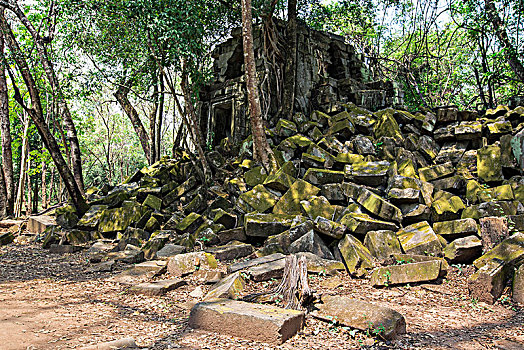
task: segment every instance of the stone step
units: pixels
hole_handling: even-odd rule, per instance
[[[176,289],[188,283],[184,280],[178,279],[171,279],[169,280],[163,280],[159,281],[142,283],[135,286],[132,286],[129,290],[130,293],[135,294],[142,294],[150,296],[162,295],[171,290]]]
[[[401,265],[394,265],[385,267],[377,268],[373,271],[371,278],[371,284],[374,286],[385,286],[397,284],[412,283],[426,281],[431,281],[435,280],[439,277],[441,265],[441,260],[433,260],[431,261],[405,264]]]
[[[273,344],[281,344],[293,336],[302,329],[305,320],[305,316],[304,312],[279,308],[267,305],[256,304],[226,299],[216,299],[212,301],[202,302],[197,304],[192,308],[189,320],[189,326],[196,329],[200,329],[257,341]]]

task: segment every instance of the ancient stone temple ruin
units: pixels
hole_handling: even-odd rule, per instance
[[[307,115],[317,108],[328,112],[333,109],[337,102],[351,102],[371,110],[402,103],[402,93],[392,82],[374,81],[372,72],[368,67],[359,53],[340,36],[311,29],[300,22],[297,29],[297,75],[295,97],[295,110]],[[213,70],[214,78],[211,83],[204,87],[201,94],[200,122],[208,144],[218,144],[223,138],[228,137],[236,143],[248,135],[249,125],[244,77],[242,36],[240,28],[232,31],[231,38],[216,47],[212,54],[214,59]],[[285,44],[285,23],[277,21],[275,31],[282,52],[268,57],[267,50],[264,50],[263,40],[268,40],[260,26],[254,28],[254,44],[257,68],[260,85],[262,109],[266,120],[272,120],[278,113],[281,105]]]

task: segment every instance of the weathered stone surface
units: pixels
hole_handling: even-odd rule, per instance
[[[502,179],[501,152],[500,147],[495,145],[491,145],[482,148],[477,151],[477,165],[478,177],[485,182],[498,181]]]
[[[484,252],[490,250],[509,236],[509,232],[507,219],[504,217],[484,217],[479,220],[480,224],[480,235],[482,239],[482,244],[484,248]]]
[[[274,254],[273,254],[261,257],[240,262],[235,263],[231,265],[229,265],[227,269],[228,273],[232,273],[238,271],[266,263],[285,258],[285,255],[280,253],[276,253]]]
[[[152,296],[162,295],[169,291],[176,289],[188,283],[184,280],[178,279],[171,279],[169,280],[163,280],[151,282],[142,283],[135,286],[132,286],[129,290],[130,293],[135,294],[142,294]]]
[[[148,194],[146,198],[142,204],[151,208],[152,209],[157,211],[161,209],[162,205],[162,200],[156,196],[152,195],[153,194]]]
[[[226,211],[220,208],[219,208],[214,211],[214,215],[213,222],[216,223],[223,225],[226,229],[232,229],[236,226],[237,222],[237,216]]]
[[[346,235],[338,244],[338,248],[345,263],[347,267],[349,273],[359,275],[365,274],[365,269],[369,269],[373,268],[373,257],[369,251],[360,241],[350,234],[346,234]]]
[[[375,186],[379,185],[385,181],[387,173],[390,167],[390,163],[386,161],[376,161],[374,162],[361,162],[350,165],[346,165],[345,170],[345,174],[353,181],[357,183],[366,185],[371,186]]]
[[[435,233],[444,236],[444,238],[451,239],[478,234],[478,230],[476,220],[469,218],[461,219],[449,221],[437,222],[433,224],[433,229]]]
[[[257,282],[269,280],[273,278],[281,278],[285,267],[285,259],[279,259],[251,267],[247,271],[253,280]]]
[[[436,165],[419,169],[420,180],[428,182],[442,178],[451,175],[455,172],[455,168],[451,162],[446,162],[448,163],[440,164]]]
[[[514,135],[511,141],[511,146],[514,157],[516,158],[519,165],[521,169],[524,169],[524,129]]]
[[[295,180],[292,176],[288,174],[283,167],[274,173],[268,175],[266,179],[264,180],[263,184],[269,188],[282,192],[287,190],[291,187]],[[288,162],[287,164],[293,164]]]
[[[92,239],[91,232],[82,230],[70,230],[65,233],[64,238],[66,243],[73,245],[79,245],[87,243]]]
[[[361,330],[370,330],[372,334],[376,334],[386,339],[393,339],[402,334],[406,333],[406,322],[403,316],[395,310],[389,308],[344,296],[333,296],[327,295],[322,297],[322,304],[315,304],[319,310],[314,312],[314,316],[330,321],[337,321],[344,325]]]
[[[217,298],[221,298],[238,299],[241,297],[241,293],[245,287],[245,282],[239,271],[228,276],[217,282],[204,298],[204,300],[209,300]]]
[[[463,264],[470,263],[477,258],[482,254],[482,243],[480,239],[476,236],[469,236],[465,237],[456,239],[445,247],[443,252],[445,257],[450,263],[457,264]]]
[[[241,241],[246,241],[247,237],[244,230],[244,227],[239,227],[233,229],[227,230],[223,230],[219,232],[218,237],[221,244],[224,244],[234,240]]]
[[[262,166],[258,166],[251,169],[244,174],[244,178],[245,182],[248,186],[253,187],[255,186],[263,183],[267,177],[267,174],[265,170]]]
[[[236,241],[234,241],[226,245],[216,247],[208,248],[207,247],[206,252],[211,254],[217,259],[223,261],[238,259],[247,256],[251,254],[254,250],[253,246],[249,244]]]
[[[204,220],[204,219],[201,214],[195,213],[190,213],[190,214],[180,221],[174,226],[174,229],[181,234],[188,233],[193,233],[199,226],[203,224]]]
[[[300,252],[296,254],[298,258],[305,257],[307,265],[307,269],[308,273],[311,273],[327,275],[336,275],[340,271],[344,271],[346,266],[340,261],[334,260],[324,259],[312,253],[308,252]]]
[[[320,237],[312,230],[307,233],[295,241],[290,245],[288,249],[290,253],[306,252],[310,252],[322,258],[327,259],[334,259],[333,255],[329,249]]]
[[[54,218],[54,217],[42,215],[40,216],[30,216],[28,220],[27,229],[30,233],[37,234],[42,234],[47,228],[51,227],[56,226],[56,222]]]
[[[130,264],[135,264],[144,261],[144,252],[137,247],[128,244],[125,249],[125,250],[117,252],[110,252],[105,256],[104,260],[112,260],[119,261]]]
[[[450,193],[445,191],[439,191],[435,194],[432,206],[432,217],[433,221],[440,221],[451,220],[460,218],[460,214],[463,209],[465,209],[465,206],[461,198]]]
[[[247,236],[266,237],[280,233],[290,228],[296,216],[289,215],[277,214],[246,214],[244,220],[245,232]]]
[[[49,252],[53,254],[71,254],[80,251],[82,248],[79,246],[73,245],[69,245],[51,244],[49,247]]]
[[[296,334],[303,327],[305,319],[305,313],[298,311],[278,308],[271,306],[224,299],[217,299],[196,304],[191,311],[189,322],[190,327],[258,341],[274,344],[281,344]]]
[[[320,190],[318,187],[314,186],[307,182],[299,179],[293,183],[293,184],[289,189],[280,199],[275,206],[273,210],[273,214],[283,214],[296,215],[300,214],[301,210],[300,201],[307,199],[313,196],[317,195]]]
[[[399,241],[395,232],[387,230],[380,230],[378,231],[369,231],[366,235],[364,240],[364,244],[368,249],[372,256],[379,259],[384,259],[388,258],[393,254],[401,254],[401,249]]]
[[[405,227],[397,232],[397,236],[404,252],[412,254],[438,254],[442,249],[438,238],[428,222],[425,221]]]
[[[410,263],[399,265],[394,265],[385,267],[381,267],[374,270],[371,277],[371,284],[374,286],[385,286],[399,284],[412,283],[426,281],[434,281],[439,277],[441,268],[441,260],[430,260],[432,261]]]
[[[340,223],[347,227],[347,230],[355,234],[365,234],[370,231],[387,230],[397,230],[398,226],[394,223],[375,219],[366,214],[358,213],[349,213],[344,215],[340,221]]]
[[[374,214],[383,219],[387,220],[391,220],[397,222],[401,222],[402,218],[401,210],[397,207],[391,204],[379,196],[369,190],[364,188],[360,188],[358,196],[356,199],[356,201],[369,211]]]
[[[167,259],[173,256],[184,253],[186,249],[185,247],[179,245],[171,244],[167,244],[162,248],[156,252],[156,257],[160,259]]]
[[[489,261],[494,260],[500,261],[512,266],[520,265],[524,260],[524,233],[518,232],[509,237],[504,240],[499,244],[479,258],[474,261],[474,265],[479,269]]]
[[[335,214],[335,207],[330,204],[328,200],[324,197],[320,196],[321,197],[313,196],[310,199],[301,201],[300,203],[303,209],[306,214],[310,219],[314,220],[318,217],[329,219],[333,219]]]
[[[502,261],[490,260],[485,264],[475,273],[468,278],[468,288],[471,297],[479,301],[492,304],[502,295],[508,276],[508,266]]]
[[[97,227],[103,210],[107,209],[109,207],[106,205],[92,205],[89,209],[80,219],[77,224],[77,228],[78,227],[82,229],[86,229],[95,230]]]
[[[114,340],[108,342],[98,343],[95,345],[82,347],[78,349],[80,350],[103,350],[126,349],[135,349],[137,346],[134,339],[132,338],[124,338],[122,339]]]
[[[14,234],[11,232],[3,232],[1,233],[0,234],[0,246],[9,244],[13,242],[15,237],[14,238]]]
[[[317,216],[314,222],[315,228],[314,226],[314,230],[324,235],[329,236],[336,239],[341,239],[346,231],[346,226],[323,217]]]
[[[304,176],[304,180],[314,185],[321,185],[333,183],[341,183],[344,179],[344,172],[326,169],[310,168],[306,171]]]
[[[180,254],[170,258],[168,260],[167,268],[169,273],[174,276],[180,276],[188,274],[194,272],[198,268],[204,268],[215,269],[217,266],[217,262],[213,255],[208,253],[202,252],[194,252],[190,253]]]
[[[169,235],[160,233],[153,236],[142,246],[142,250],[144,254],[145,259],[149,260],[157,257],[157,252],[165,246],[169,240]],[[157,231],[160,232],[162,231]]]
[[[515,274],[513,278],[512,291],[512,296],[514,301],[520,303],[520,304],[524,304],[524,264],[520,266],[520,267],[516,269]]]
[[[143,213],[143,208],[139,205],[132,205],[128,206],[123,206],[119,208],[103,210],[99,222],[99,226],[98,228],[99,232],[103,233],[119,231],[125,231],[131,223],[139,220]]]

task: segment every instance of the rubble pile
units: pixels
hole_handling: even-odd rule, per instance
[[[47,229],[42,235],[43,245],[60,253],[96,240],[90,249],[92,262],[119,261],[134,263],[155,259],[168,260],[167,270],[177,276],[194,271],[195,266],[250,257],[256,259],[231,266],[219,296],[232,296],[240,283],[235,276],[236,271],[247,270],[255,281],[281,277],[284,266],[284,254],[301,254],[307,256],[310,270],[344,270],[356,277],[370,277],[374,287],[437,280],[445,275],[449,264],[473,264],[478,270],[469,281],[471,296],[492,304],[498,298],[524,260],[524,151],[524,108],[498,107],[481,114],[450,107],[416,113],[388,108],[373,113],[352,104],[342,104],[336,113],[313,112],[309,117],[299,113],[292,120],[282,119],[267,134],[281,168],[270,174],[252,159],[252,142],[250,137],[237,146],[223,140],[217,149],[206,154],[213,172],[213,183],[205,185],[195,168],[198,161],[182,150],[176,159],[164,159],[135,173],[121,185],[89,190],[90,209],[79,218],[70,206],[56,210],[57,225]]]

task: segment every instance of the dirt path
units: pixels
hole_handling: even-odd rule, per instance
[[[52,255],[35,244],[5,246],[0,248],[0,350],[27,349],[69,349],[127,337],[133,337],[139,345],[148,349],[271,349],[275,347],[211,333],[187,330],[187,303],[193,301],[189,294],[198,284],[190,279],[189,284],[160,297],[127,294],[126,287],[107,279],[127,266],[121,264],[111,273],[87,272],[90,266],[84,253]],[[409,333],[394,342],[381,342],[336,325],[323,322],[308,317],[306,327],[301,333],[278,348],[287,349],[352,349],[361,347],[377,349],[524,349],[524,311],[503,298],[501,303],[491,306],[470,300],[464,283],[470,272],[453,268],[450,274],[443,284],[384,289],[371,288],[366,280],[357,280],[341,275],[342,285],[333,289],[322,289],[319,284],[330,277],[311,276],[311,284],[317,291],[333,294],[345,294],[394,308],[405,316]]]

